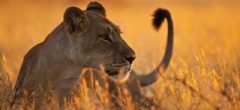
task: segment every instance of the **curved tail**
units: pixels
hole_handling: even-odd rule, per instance
[[[156,10],[154,14],[153,24],[154,28],[158,31],[165,17],[167,19],[168,27],[168,33],[167,44],[164,57],[163,58],[159,65],[151,72],[147,74],[142,75],[138,75],[138,79],[140,83],[141,86],[145,86],[149,85],[153,83],[158,79],[160,75],[164,73],[168,66],[172,55],[173,45],[173,38],[174,32],[172,19],[169,11],[164,9],[160,9],[160,8]]]

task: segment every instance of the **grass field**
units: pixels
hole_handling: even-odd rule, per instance
[[[137,57],[134,63],[135,70],[139,73],[143,73],[148,72],[155,68],[160,61],[164,52],[166,41],[166,22],[162,27],[159,33],[155,32],[151,25],[153,11],[159,7],[168,9],[171,12],[175,30],[174,49],[172,59],[169,67],[166,73],[161,77],[159,81],[150,87],[143,88],[143,93],[149,96],[154,96],[157,100],[162,109],[179,109],[188,110],[197,109],[201,110],[210,109],[215,109],[228,110],[240,108],[240,49],[239,45],[240,41],[240,21],[239,6],[240,2],[236,0],[197,0],[193,1],[189,0],[170,0],[147,1],[131,0],[122,0],[118,2],[111,0],[97,0],[105,6],[108,18],[120,27],[123,32],[122,36],[129,45],[135,50]],[[12,92],[23,57],[28,50],[35,45],[43,40],[62,20],[65,9],[70,6],[77,6],[84,10],[90,1],[84,0],[65,0],[61,2],[54,0],[50,1],[46,0],[33,1],[29,0],[20,1],[10,0],[1,0],[0,3],[0,92],[0,109],[7,109],[12,97]],[[81,108],[85,103],[76,101],[74,107]],[[57,106],[54,102],[51,106]],[[90,104],[89,107],[95,107]]]

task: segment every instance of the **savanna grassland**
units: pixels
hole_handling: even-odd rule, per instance
[[[167,71],[159,80],[159,81],[150,87],[143,88],[143,93],[149,96],[153,96],[162,109],[168,109],[172,110],[179,109],[188,110],[197,109],[201,110],[212,109],[231,110],[240,108],[240,49],[239,45],[240,41],[240,10],[239,6],[240,2],[237,0],[182,0],[157,0],[150,1],[128,0],[115,1],[113,0],[97,0],[104,5],[107,12],[107,17],[121,28],[123,32],[122,36],[129,45],[135,50],[137,57],[134,63],[135,70],[139,73],[145,73],[150,71],[155,68],[160,61],[164,53],[166,41],[167,26],[165,22],[158,33],[151,27],[151,22],[153,11],[159,7],[168,9],[171,12],[175,30],[174,37],[174,49],[172,59]],[[31,47],[44,40],[47,35],[62,21],[65,9],[70,6],[77,6],[84,10],[90,1],[86,0],[65,0],[61,1],[55,0],[40,0],[36,1],[26,0],[0,0],[0,109],[8,109],[12,96],[12,90],[14,86],[18,72],[25,54]],[[82,101],[76,100],[78,101],[66,104],[65,108],[79,108],[86,109],[93,108],[104,109],[107,102],[99,106],[86,98]],[[58,106],[55,102],[48,105],[54,108]],[[104,92],[100,92],[104,98]]]

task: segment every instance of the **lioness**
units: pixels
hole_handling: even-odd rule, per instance
[[[84,77],[89,76],[88,73],[82,74],[83,68],[91,68],[97,71],[102,69],[104,72],[92,72],[93,80],[101,74],[107,76],[107,81],[113,85],[109,87],[109,91],[115,91],[116,87],[114,87],[123,85],[128,90],[130,95],[132,95],[132,99],[133,103],[139,101],[143,96],[140,91],[140,86],[146,86],[155,82],[168,66],[172,55],[173,41],[173,23],[170,14],[167,10],[161,9],[156,10],[153,21],[153,26],[158,30],[165,17],[168,22],[168,35],[166,51],[162,61],[152,72],[145,75],[139,75],[132,70],[132,63],[136,57],[135,53],[120,36],[121,29],[106,18],[105,9],[99,2],[92,2],[88,5],[86,10],[82,10],[76,7],[70,7],[64,12],[63,22],[52,31],[43,42],[35,46],[25,55],[17,80],[15,87],[15,95],[12,103],[12,107],[15,107],[24,103],[35,105],[36,108],[41,106],[45,97],[42,94],[50,89],[56,92],[60,104],[64,103],[64,98],[71,99],[70,91],[74,90],[79,80],[80,80]]]

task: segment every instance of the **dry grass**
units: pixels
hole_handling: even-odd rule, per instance
[[[108,18],[120,26],[124,33],[123,37],[128,43],[137,52],[137,58],[134,64],[135,70],[140,73],[144,73],[152,70],[161,59],[164,51],[166,40],[166,25],[163,25],[160,33],[155,33],[150,24],[151,16],[152,12],[158,7],[163,7],[169,9],[173,17],[175,28],[175,32],[174,51],[171,63],[166,74],[162,76],[158,82],[151,87],[143,88],[143,93],[149,96],[154,96],[157,102],[162,109],[227,109],[240,109],[240,54],[239,50],[240,36],[240,20],[238,1],[234,0],[229,1],[221,0],[214,0],[210,1],[206,0],[192,1],[187,0],[181,2],[177,0],[169,1],[165,0],[159,1],[145,2],[134,0],[124,0],[116,5],[114,1],[99,0],[106,8]],[[0,109],[7,109],[12,96],[12,88],[15,83],[16,77],[24,55],[31,47],[37,43],[42,41],[48,33],[62,21],[62,14],[67,7],[74,5],[84,9],[89,1],[62,1],[64,2],[53,1],[46,3],[46,0],[37,1],[33,2],[29,0],[23,2],[10,0],[1,2],[0,13],[0,91]],[[66,108],[73,108],[90,109],[100,108],[104,109],[112,105],[107,99],[110,94],[99,89],[98,95],[101,96],[100,100],[94,100],[90,99],[84,95],[79,95],[74,98],[75,101],[64,104]],[[48,104],[49,109],[58,108],[55,100]],[[126,97],[122,100],[131,100],[126,91]],[[132,106],[131,103],[126,106]]]
[[[13,95],[12,86],[12,82],[9,75],[11,74],[11,70],[10,72],[9,68],[6,63],[6,59],[4,55],[5,54],[2,54],[1,50],[0,53],[0,89],[1,87],[0,92],[0,104],[1,102],[0,108],[2,109],[6,109],[8,108],[11,101]]]

